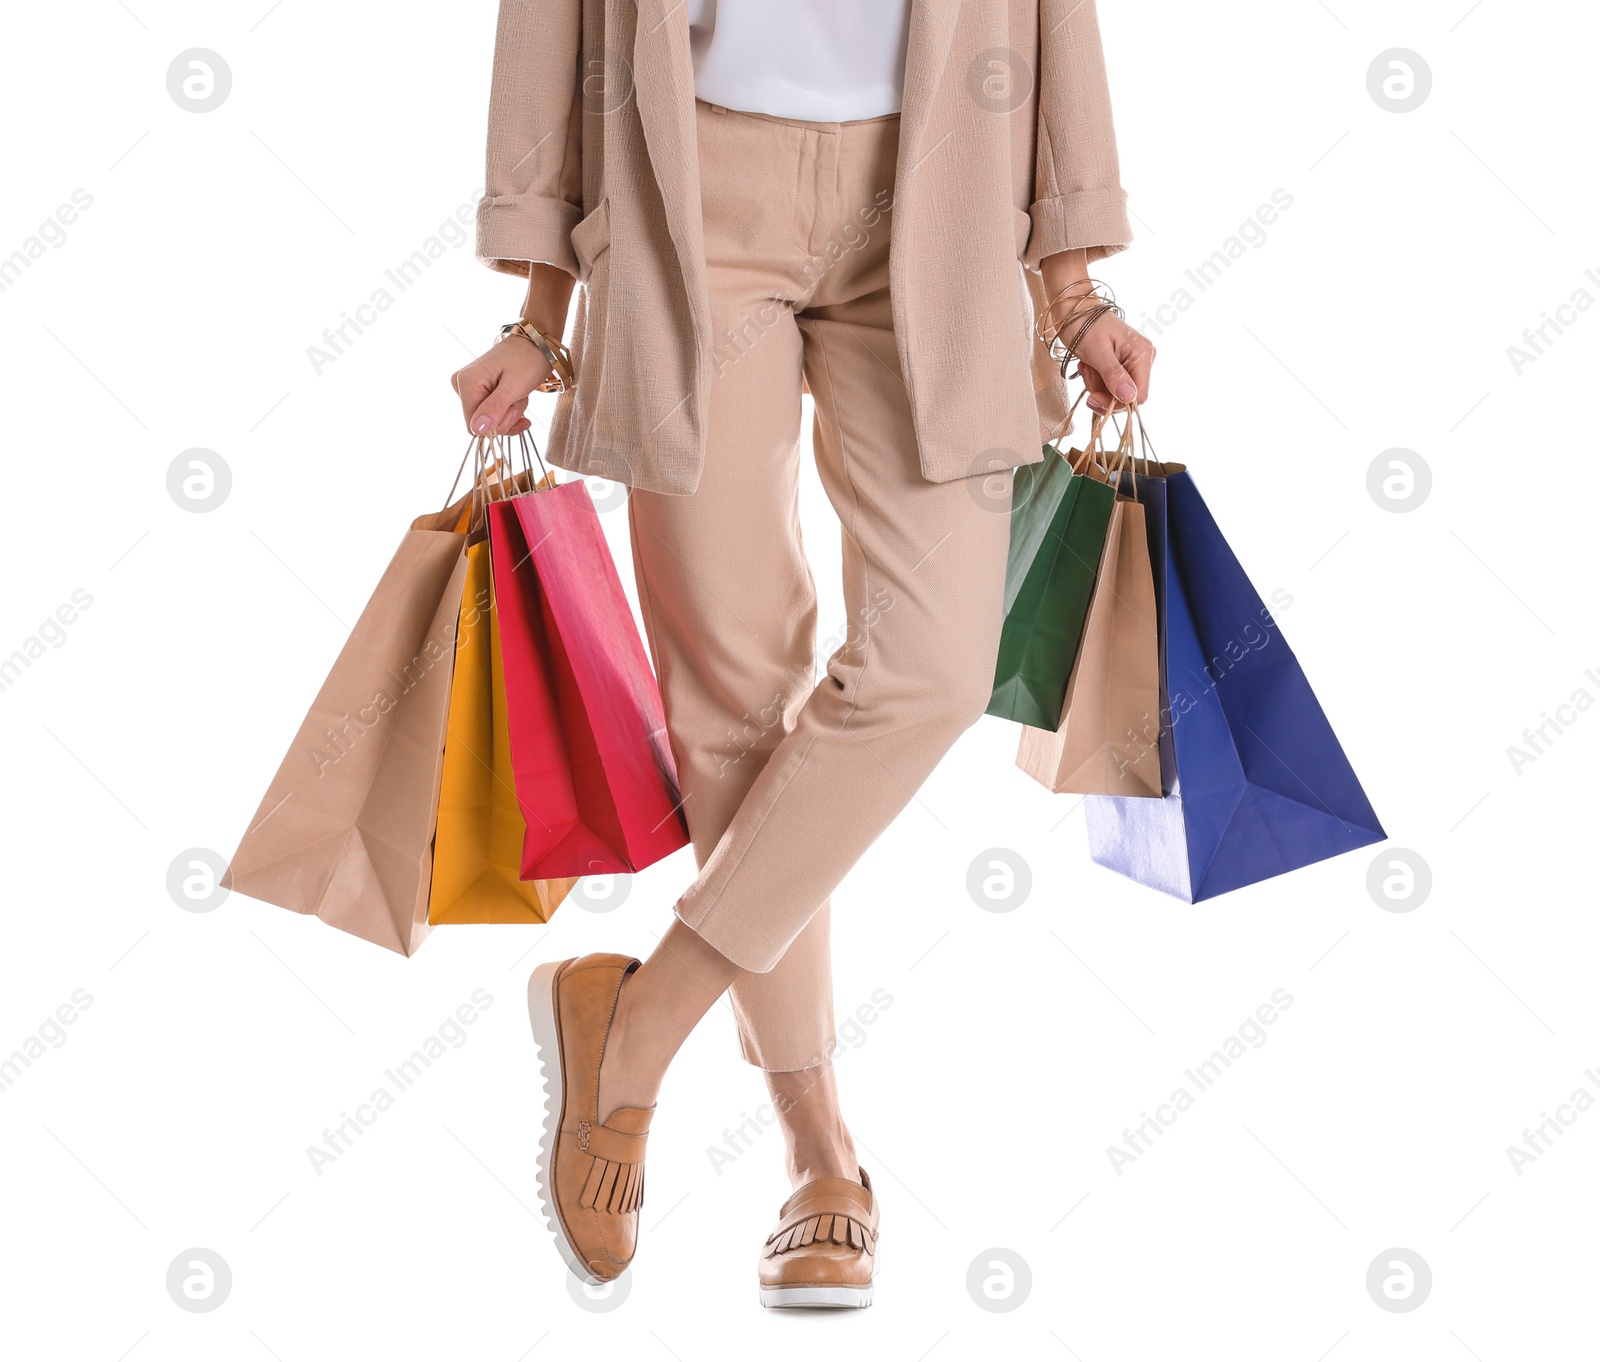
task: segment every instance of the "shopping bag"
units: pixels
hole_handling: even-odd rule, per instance
[[[433,837],[457,624],[466,564],[459,502],[442,513],[419,518],[406,534],[313,703],[229,865],[222,883],[229,889],[304,914],[315,915],[336,928],[409,956],[426,936]]]
[[[526,826],[518,804],[512,772],[506,692],[487,538],[468,545],[443,759],[428,916],[430,924],[546,922],[576,882],[575,877],[521,881],[519,871]]]
[[[1162,793],[1158,744],[1160,705],[1158,632],[1155,591],[1147,539],[1145,506],[1132,496],[1117,497],[1089,612],[1056,732],[1024,726],[1016,760],[1019,767],[1055,792],[1094,793],[1159,798]]]
[[[1051,731],[1057,727],[1105,544],[1116,494],[1095,458],[1103,418],[1097,416],[1086,448],[1065,454],[1047,444],[1041,463],[1020,466],[1014,475],[1003,621],[994,685],[986,713]]]
[[[1121,477],[1146,505],[1162,641],[1162,709],[1158,741],[1166,793],[1162,800],[1091,794],[1084,802],[1091,854],[1096,862],[1187,901],[1197,902],[1384,839],[1386,835],[1284,635],[1224,539],[1191,476],[1182,465],[1141,463]]]
[[[659,693],[586,485],[576,481],[489,504],[488,521],[507,698],[512,764],[518,801],[527,825],[520,870],[523,879],[638,871],[687,844],[688,837]]]

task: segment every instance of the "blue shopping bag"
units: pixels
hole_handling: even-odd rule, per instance
[[[1192,903],[1385,839],[1386,835],[1288,643],[1220,532],[1193,480],[1182,465],[1139,462],[1123,483],[1145,503],[1162,647],[1160,732],[1147,737],[1159,743],[1164,795],[1161,799],[1090,795],[1084,802],[1092,858],[1098,863]]]

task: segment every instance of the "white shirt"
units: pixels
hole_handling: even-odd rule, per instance
[[[725,107],[811,121],[836,122],[876,117],[900,111],[910,0],[689,0],[689,21],[697,97]]]

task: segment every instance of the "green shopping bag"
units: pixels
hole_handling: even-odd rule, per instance
[[[1059,728],[1067,687],[1090,605],[1117,494],[1105,470],[1099,443],[1104,418],[1097,415],[1085,450],[1066,453],[1046,444],[1042,463],[1017,467],[1014,480],[1003,624],[995,681],[986,713],[1054,732]]]

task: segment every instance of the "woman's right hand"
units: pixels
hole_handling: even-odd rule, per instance
[[[476,435],[516,435],[532,427],[525,414],[530,394],[553,373],[551,364],[538,347],[520,335],[511,335],[453,374],[450,382],[461,400],[469,431]]]

